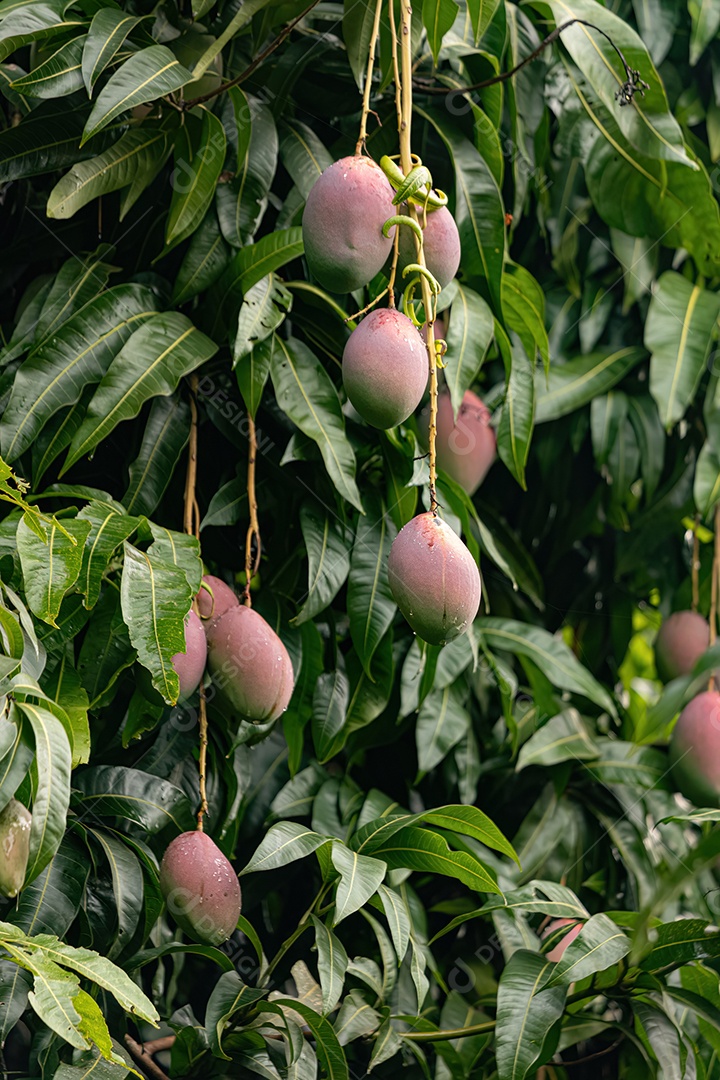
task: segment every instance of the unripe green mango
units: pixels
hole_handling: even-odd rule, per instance
[[[345,346],[342,363],[343,381],[349,400],[360,415],[375,428],[385,429],[393,427],[407,418],[419,404],[427,384],[429,369],[426,345],[417,329],[409,318],[394,308],[375,309],[366,316],[350,336]]]
[[[393,542],[388,561],[388,579],[392,594],[401,612],[417,635],[430,644],[444,645],[465,632],[477,614],[480,602],[481,584],[478,568],[468,549],[448,524],[429,512],[415,517],[402,528]]]
[[[23,886],[28,862],[32,817],[29,811],[13,797],[0,813],[0,894],[10,897],[16,896]]]
[[[309,193],[303,215],[302,224],[305,255],[312,274],[323,287],[334,293],[346,293],[366,285],[383,267],[391,250],[394,228],[386,239],[382,232],[383,223],[398,212],[392,203],[394,192],[382,169],[370,158],[358,155],[341,159],[326,169],[318,179]]]
[[[241,912],[241,890],[237,875],[230,863],[210,837],[200,831],[184,832],[170,843],[162,859],[160,870],[160,886],[169,912],[178,926],[198,941],[217,946],[228,940],[235,929]]]
[[[443,289],[448,286],[455,276],[459,267],[461,255],[461,247],[459,233],[454,218],[446,206],[427,213],[427,222],[423,231],[423,249],[426,265]],[[398,256],[398,280],[402,280],[402,272],[406,266],[418,262],[414,234],[410,228],[401,226]],[[407,214],[407,206],[400,207],[399,213]],[[420,223],[422,226],[422,214],[420,214]]]
[[[699,807],[720,807],[720,693],[713,691],[705,691],[694,698],[682,711],[671,736],[669,751],[673,779],[681,793]]]
[[[283,643],[265,620],[256,612],[243,604],[230,608],[219,618],[206,625],[208,641],[208,661],[214,687],[222,694],[239,717],[254,723],[264,723],[278,718],[286,709],[293,691],[294,677],[291,660]]]
[[[663,682],[667,682],[682,675],[689,674],[693,669],[697,661],[709,647],[710,630],[707,620],[698,613],[687,610],[674,613],[664,621],[657,635],[654,646],[657,671]]]

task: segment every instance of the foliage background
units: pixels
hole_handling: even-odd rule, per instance
[[[449,382],[455,405],[472,385],[494,409],[500,458],[473,503],[445,476],[440,502],[482,564],[486,608],[468,635],[442,650],[420,647],[395,611],[383,569],[392,535],[427,499],[417,422],[378,434],[343,406],[339,361],[348,330],[343,320],[368,298],[328,296],[306,279],[299,224],[305,197],[322,168],[354,148],[373,8],[320,2],[270,54],[262,52],[303,9],[303,3],[4,0],[0,5],[2,244],[1,455],[33,491],[23,497],[8,470],[1,479],[9,510],[0,525],[4,717],[0,726],[0,806],[14,794],[34,810],[31,868],[19,901],[0,905],[0,1034],[7,1070],[42,1078],[122,1077],[91,1002],[97,998],[119,1054],[124,1034],[153,1038],[122,995],[119,978],[61,979],[35,935],[46,933],[100,953],[135,978],[177,1038],[159,1062],[171,1076],[393,1076],[401,1063],[409,1077],[716,1077],[720,1050],[715,810],[697,814],[674,794],[665,747],[677,711],[702,686],[718,655],[660,693],[651,646],[661,616],[690,605],[691,521],[701,515],[700,608],[707,613],[720,454],[715,338],[718,312],[720,105],[718,10],[660,0],[629,3],[430,0],[415,4],[415,147],[450,197],[464,245],[459,283],[445,291]],[[296,669],[296,692],[282,723],[269,730],[238,724],[212,692],[208,832],[246,874],[242,925],[222,952],[184,942],[162,909],[156,869],[166,843],[191,823],[197,800],[196,703],[178,707],[169,660],[182,644],[182,620],[201,576],[200,548],[181,534],[191,372],[198,375],[201,558],[211,571],[242,585],[248,410],[257,416],[263,557],[254,603],[285,640]],[[650,87],[624,109],[613,98],[625,75],[605,38],[578,25],[511,80],[466,95],[457,90],[513,68],[553,26],[575,16],[605,29]],[[376,159],[396,149],[388,24],[384,13],[368,150]],[[590,919],[557,967],[542,957],[548,915]],[[181,107],[258,61],[240,85],[188,111]],[[519,865],[484,813],[514,842]],[[155,616],[164,619],[159,647],[149,631]],[[295,998],[290,1014],[267,997]],[[154,576],[161,610],[147,597]]]

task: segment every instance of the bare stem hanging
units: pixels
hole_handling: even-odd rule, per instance
[[[196,490],[198,453],[198,422],[197,399],[198,376],[193,374],[189,379],[191,422],[189,439],[184,504],[184,532],[199,540],[200,516]],[[198,717],[199,733],[199,790],[200,804],[197,814],[197,829],[203,832],[203,819],[208,810],[206,783],[208,737],[208,728],[204,676],[200,680]],[[197,595],[193,601],[193,610],[199,615]]]
[[[700,515],[696,512],[693,527],[692,563],[691,570],[692,594],[692,611],[697,612],[699,608],[699,572],[700,568],[699,537],[698,533],[700,520]]]
[[[245,575],[246,579],[243,595],[243,603],[248,607],[252,607],[251,594],[251,581],[259,569],[261,553],[261,542],[255,484],[257,448],[256,426],[253,419],[248,412],[248,456],[247,489],[249,509],[249,526],[246,534],[245,553]]]
[[[372,80],[379,33],[380,19],[382,7],[382,0],[376,0],[373,24],[369,46],[367,67],[364,87],[362,111],[359,135],[355,150],[356,156],[364,152],[367,133],[367,121],[370,111],[370,98],[372,90]]]
[[[400,160],[402,170],[407,177],[413,168],[411,141],[412,107],[412,36],[411,32],[412,8],[410,0],[401,0],[400,50],[401,74],[399,125]],[[434,299],[426,273],[421,273],[420,280],[425,318],[425,326],[430,378],[430,410],[428,439],[430,511],[437,516],[438,506],[436,492],[436,452],[438,383],[433,319]],[[426,265],[422,240],[415,234],[416,260],[418,267],[425,271]],[[407,206],[408,215],[420,225],[417,207],[409,200]]]

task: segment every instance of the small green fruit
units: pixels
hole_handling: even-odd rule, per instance
[[[32,817],[29,811],[13,797],[0,813],[0,893],[8,897],[15,897],[23,886],[28,862]]]
[[[171,842],[162,859],[160,870],[160,886],[169,912],[179,927],[197,941],[217,946],[228,940],[235,929],[241,912],[241,890],[237,875],[229,862],[214,842],[203,831],[184,832]]]

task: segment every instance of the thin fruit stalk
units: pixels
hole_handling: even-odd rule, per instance
[[[412,8],[410,0],[401,0],[400,48],[401,60],[401,118],[399,126],[400,158],[402,171],[407,176],[413,168],[411,144],[412,98]],[[436,493],[436,452],[438,387],[436,354],[433,319],[434,301],[428,280],[424,274],[420,277],[426,325],[426,336],[430,378],[430,412],[428,436],[430,511],[436,517],[438,508]],[[422,240],[415,234],[417,264],[426,270],[426,263]],[[408,199],[408,215],[419,224],[418,212],[412,201]]]

